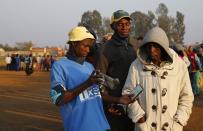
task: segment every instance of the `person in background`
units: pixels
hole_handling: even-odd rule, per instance
[[[19,71],[20,65],[20,58],[18,54],[16,54],[15,59],[15,71]]]
[[[38,55],[36,58],[36,71],[40,71],[41,69],[41,57],[42,59],[41,55]]]
[[[51,54],[50,63],[50,67],[51,69],[53,65],[56,60],[55,59]]]
[[[189,59],[191,63],[191,64],[189,68],[189,73],[192,86],[192,88],[194,95],[199,95],[200,93],[200,87],[201,73],[200,75],[201,66],[199,58],[197,55],[197,52],[195,48],[194,50],[192,46],[189,46],[188,49],[187,54]]]
[[[192,46],[189,46],[188,49],[187,54],[189,59],[191,63],[190,71],[200,70],[201,68],[200,61],[197,55],[197,52],[195,48],[194,50]]]
[[[203,68],[203,45],[202,43],[198,49],[198,53],[197,54],[199,58],[201,67],[201,72]]]
[[[39,70],[44,71],[45,71],[45,56],[44,54],[41,58],[40,65],[41,69]]]
[[[7,70],[11,70],[11,56],[10,58],[9,54],[5,57],[6,69]]]
[[[25,71],[26,75],[28,75],[28,76],[32,74],[33,72],[33,61],[32,57],[33,59],[32,54],[29,55],[26,55],[25,60],[26,61],[24,61],[26,66]]]
[[[46,55],[44,62],[44,66],[46,71],[49,71],[51,63],[51,59],[50,55]]]
[[[174,50],[178,55],[186,64],[189,69],[190,63],[190,62],[185,51],[184,47],[180,44],[176,44],[176,46],[175,44],[173,48]]]
[[[10,63],[11,70],[15,70],[15,67],[16,63],[14,62],[16,62],[15,58],[15,54],[12,54],[11,57],[11,65]]]
[[[85,59],[94,43],[94,37],[85,27],[79,26],[72,29],[69,33],[69,42],[68,40],[69,47],[69,51],[66,57],[59,60],[54,63],[51,72],[51,84],[50,95],[53,103],[60,107],[60,111],[64,126],[65,131],[105,131],[110,128],[107,120],[104,114],[99,85],[103,84],[103,76],[99,72],[95,70],[92,64],[88,63]]]
[[[22,72],[25,68],[24,57],[23,55],[20,55],[20,69]]]
[[[102,39],[102,43],[104,44],[105,43],[112,38],[113,33],[108,33],[104,35]]]
[[[137,51],[137,59],[131,64],[125,84],[122,93],[123,95],[130,94],[139,86],[143,87],[143,91],[137,98],[138,100],[133,103],[128,105],[128,116],[132,119],[135,124],[135,131],[174,131],[182,131],[184,126],[186,125],[192,111],[194,96],[192,90],[188,72],[187,65],[179,57],[175,51],[169,48],[169,41],[165,31],[158,27],[155,27],[148,31],[143,40]]]
[[[111,38],[111,39],[106,42],[103,48],[100,53],[99,59],[96,68],[100,70],[101,70],[101,72],[113,78],[118,78],[120,82],[120,85],[114,90],[107,89],[106,91],[103,91],[102,96],[104,100],[104,108],[106,115],[111,127],[111,131],[133,131],[134,129],[134,125],[130,119],[128,117],[123,107],[123,105],[127,105],[132,102],[133,102],[128,95],[121,96],[123,95],[121,94],[124,83],[126,79],[129,68],[133,60],[135,60],[136,56],[135,50],[133,48],[130,37],[131,25],[131,18],[127,11],[119,10],[113,13],[111,20],[111,26],[114,31],[114,33]]]

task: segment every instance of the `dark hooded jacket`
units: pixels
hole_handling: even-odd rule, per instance
[[[97,65],[97,69],[98,69],[102,70],[100,71],[114,78],[118,78],[120,81],[120,85],[114,90],[109,90],[109,94],[113,96],[121,96],[122,88],[125,82],[128,72],[130,65],[132,62],[136,57],[136,53],[134,49],[133,48],[131,41],[133,39],[129,38],[120,38],[119,35],[115,34],[112,37],[112,39],[106,42],[101,52],[100,58]]]

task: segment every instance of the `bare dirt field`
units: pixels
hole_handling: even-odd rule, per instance
[[[63,127],[61,119],[59,113],[58,108],[51,103],[49,97],[50,80],[49,79],[49,72],[35,72],[30,76],[26,76],[23,71],[18,72],[14,71],[0,71],[0,131],[62,131]],[[203,131],[203,95],[195,97],[195,100],[192,114],[189,120],[188,124],[184,129],[184,131]]]
[[[15,71],[0,71],[0,131],[63,131],[63,127],[61,119],[59,113],[58,108],[51,103],[49,97],[49,88],[50,83],[49,76],[49,72],[35,72],[30,76],[26,76],[24,71],[17,72]]]

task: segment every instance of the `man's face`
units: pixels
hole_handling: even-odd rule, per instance
[[[149,43],[145,45],[147,46],[146,47],[148,54],[152,60],[153,62],[157,62],[161,61],[161,48],[158,44],[154,43]]]
[[[129,36],[130,31],[131,27],[131,23],[130,20],[124,18],[120,20],[116,23],[115,22],[116,26],[116,27],[115,31],[121,36],[119,37],[123,37],[124,38]]]
[[[77,57],[86,57],[90,51],[90,49],[93,45],[93,40],[91,39],[85,39],[81,41],[80,41],[77,43],[75,43],[75,50]]]

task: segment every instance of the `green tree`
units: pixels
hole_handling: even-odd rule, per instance
[[[35,46],[36,45],[31,42],[33,41],[29,41],[27,42],[18,42],[16,43],[16,47],[20,50],[24,50],[25,51],[30,50],[30,48]]]
[[[176,18],[173,31],[173,38],[175,43],[179,44],[183,44],[184,37],[185,31],[184,19],[184,15],[180,12],[177,11],[176,14]]]
[[[149,11],[148,14],[145,14],[139,11],[136,11],[131,14],[132,22],[132,34],[135,38],[140,36],[144,36],[146,32],[154,26],[156,26],[153,23],[153,21],[155,17],[153,13]]]
[[[184,39],[185,29],[184,20],[184,16],[181,12],[177,12],[176,17],[176,18],[173,17],[168,15],[168,11],[169,12],[167,7],[164,3],[160,3],[157,9],[156,10],[155,14],[151,11],[150,11],[146,14],[139,11],[136,11],[131,14],[132,22],[132,31],[131,35],[135,37],[136,38],[140,36],[144,36],[146,32],[150,29],[155,26],[158,26],[162,28],[166,33],[169,39],[170,44],[177,43],[178,43],[182,44]],[[113,32],[110,26],[110,19],[105,17],[103,19],[100,14],[97,10],[93,10],[95,11],[90,11],[84,12],[81,18],[81,22],[78,23],[78,25],[82,25],[93,30],[96,34],[100,41],[103,36],[104,35],[108,33]]]
[[[169,39],[169,42],[172,43],[174,42],[172,37],[174,25],[174,21],[175,21],[173,17],[168,16],[168,9],[165,4],[161,3],[160,2],[159,6],[156,11],[157,17],[158,15],[157,21],[157,25],[163,29],[166,33]]]
[[[8,44],[0,44],[0,48],[2,48],[6,51],[16,51],[19,50],[15,47],[8,46],[10,45]]]
[[[157,25],[157,21],[156,20],[155,15],[152,11],[148,11],[148,15],[149,19],[148,17],[148,23],[150,28],[155,27]]]
[[[82,25],[92,30],[96,33],[97,37],[101,38],[102,35],[103,37],[103,33],[104,31],[102,29],[102,18],[100,14],[97,10],[92,11],[94,12],[88,11],[84,13],[83,14],[81,20],[82,21],[78,23],[78,25]]]
[[[108,33],[112,33],[113,31],[110,25],[110,19],[106,17],[105,16],[102,20],[102,27],[103,33],[102,34],[104,35]]]

